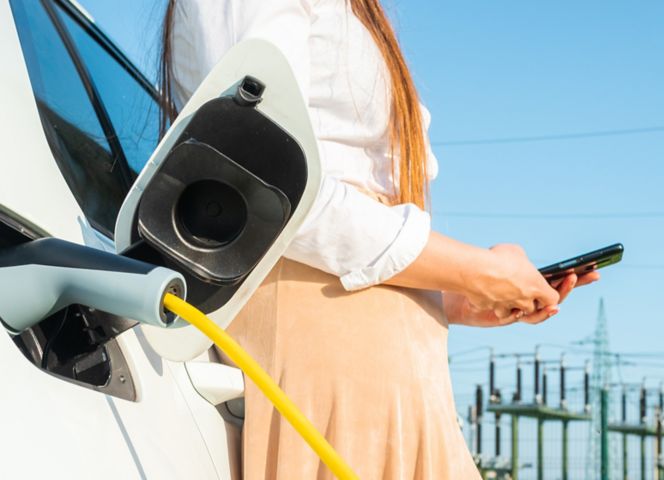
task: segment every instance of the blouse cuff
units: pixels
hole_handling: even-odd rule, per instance
[[[353,270],[341,276],[340,280],[344,288],[349,291],[358,290],[382,283],[406,269],[421,253],[427,244],[431,228],[431,222],[430,215],[413,204],[405,204],[391,208],[402,209],[404,222],[399,233],[391,244],[372,264],[362,268]]]

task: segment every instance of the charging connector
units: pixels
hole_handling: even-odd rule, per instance
[[[186,294],[186,284],[181,274],[163,267],[159,267],[125,257],[53,238],[36,240],[0,250],[0,319],[10,333],[17,334],[35,325],[48,316],[72,304],[81,304],[119,316],[164,328],[183,325],[176,316],[163,310],[163,301],[167,293],[184,298]]]

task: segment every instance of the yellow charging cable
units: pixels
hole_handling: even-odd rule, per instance
[[[185,301],[174,295],[166,293],[164,300],[164,306],[169,310],[198,329],[214,342],[259,388],[263,393],[296,430],[334,474],[338,478],[342,480],[354,480],[359,478],[314,426],[255,360],[221,328],[200,311]]]

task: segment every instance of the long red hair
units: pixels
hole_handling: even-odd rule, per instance
[[[428,194],[427,155],[424,136],[423,123],[417,92],[411,75],[391,24],[378,0],[347,0],[353,12],[370,33],[381,52],[390,74],[391,94],[391,110],[389,126],[389,138],[393,161],[393,173],[399,172],[399,180],[394,193],[393,203],[414,203],[422,208],[426,206]],[[162,50],[159,81],[163,97],[161,127],[163,133],[168,123],[173,121],[177,113],[174,105],[171,87],[172,71],[172,53],[170,41],[175,0],[169,0],[162,30]]]

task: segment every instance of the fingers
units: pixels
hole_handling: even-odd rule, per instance
[[[500,306],[494,309],[494,313],[499,320],[504,321],[516,321],[522,318],[523,316],[531,314],[537,311],[537,306],[535,302],[525,300],[516,302],[510,306]]]
[[[599,280],[600,278],[600,273],[596,271],[594,271],[586,274],[584,274],[578,277],[578,280],[576,286],[578,287],[580,286],[584,286],[595,282]]]
[[[549,305],[535,312],[524,315],[520,320],[522,322],[532,324],[541,323],[559,312],[559,308],[558,305],[564,301],[574,288],[578,285],[579,279],[576,274],[569,274],[558,282],[556,290],[559,296],[557,304],[553,305]],[[592,278],[585,280],[590,282],[597,281]]]
[[[500,320],[505,320],[509,318],[509,317],[513,315],[513,309],[509,307],[505,306],[499,306],[493,310],[496,317]]]
[[[514,304],[513,310],[515,309],[521,311],[524,315],[528,315],[533,313],[538,310],[536,302],[525,300],[519,301]]]
[[[551,284],[542,276],[540,276],[536,289],[536,300],[540,306],[551,306],[559,304],[559,293],[557,289]],[[558,285],[560,285],[565,281],[562,278],[562,282]]]
[[[570,274],[560,280],[557,284],[556,292],[558,293],[558,298],[556,304],[548,305],[541,309],[523,316],[520,320],[522,323],[536,324],[543,322],[559,312],[559,308],[558,305],[564,301],[577,284],[578,278],[575,274]]]
[[[504,311],[500,311],[503,316],[496,315],[498,325],[502,326],[509,325],[518,321],[530,324],[538,324],[550,318],[559,312],[559,306],[549,306],[526,315],[523,311],[514,308],[508,315],[504,315]]]
[[[548,283],[544,282],[548,288],[542,289],[536,299],[537,304],[542,307],[555,306],[560,302],[560,296],[559,292],[555,288],[551,287]]]
[[[601,275],[595,271],[579,276],[573,273],[566,276],[559,281],[557,281],[555,287],[560,296],[559,303],[562,303],[573,289],[577,287],[587,285],[595,282],[599,280],[600,276]]]
[[[537,324],[542,322],[550,318],[559,312],[559,308],[556,306],[548,306],[532,314],[524,316],[520,319],[521,322],[531,324]]]
[[[564,301],[574,288],[590,284],[599,280],[600,275],[596,270],[583,275],[570,274],[548,285],[549,289],[543,289],[543,294],[535,302],[523,301],[515,302],[514,308],[501,307],[494,310],[500,325],[507,325],[518,321],[530,324],[538,324],[550,318],[558,313],[559,309],[558,305]],[[544,304],[543,308],[539,307]]]
[[[563,281],[564,281],[565,277],[564,277],[551,281],[550,284],[553,288],[558,289],[558,288]]]
[[[557,290],[559,293],[560,298],[559,299],[559,303],[562,303],[569,294],[574,289],[577,284],[578,278],[576,274],[572,274],[565,276],[562,282],[558,287]]]
[[[600,273],[597,271],[593,271],[578,276],[576,287],[587,285],[595,282],[600,279]],[[552,287],[558,290],[558,288],[569,275],[555,280],[550,283]]]
[[[504,326],[509,325],[518,321],[524,317],[524,313],[520,310],[516,309],[512,309],[508,316],[502,317],[497,317],[497,325]]]

